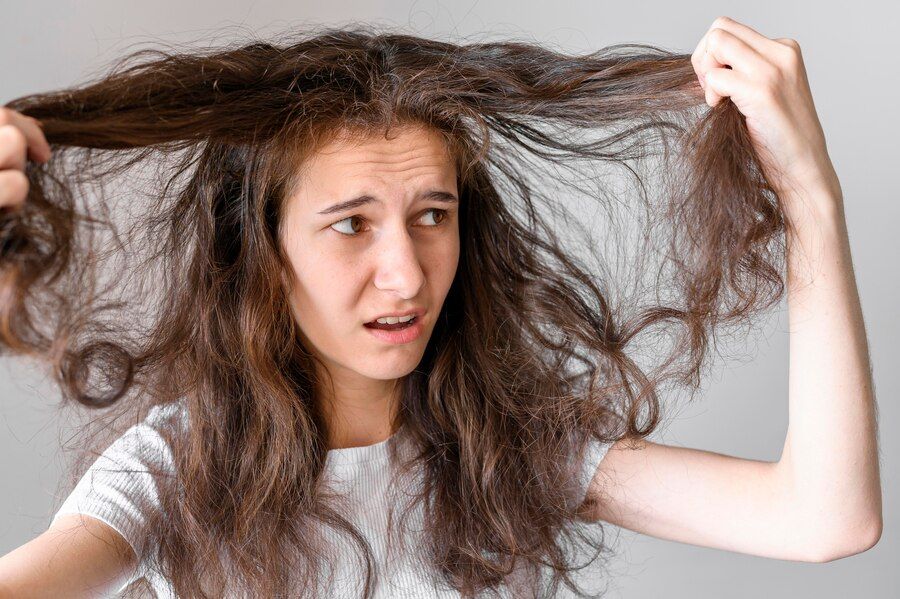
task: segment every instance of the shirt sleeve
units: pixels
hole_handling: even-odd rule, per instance
[[[579,499],[576,505],[580,505],[586,497],[592,480],[599,466],[603,459],[607,454],[612,444],[599,441],[592,437],[587,442],[582,463],[582,467],[579,490]]]
[[[602,442],[591,436],[587,441],[581,461],[581,468],[579,472],[576,507],[582,504],[586,497],[591,483],[596,472],[612,445],[612,442]],[[591,371],[572,372],[571,376],[573,389],[578,393],[585,394],[590,379]]]
[[[144,529],[149,515],[159,508],[158,484],[154,472],[174,472],[173,461],[170,449],[156,427],[167,412],[168,406],[156,406],[150,410],[144,421],[131,427],[98,457],[79,481],[54,515],[51,524],[62,514],[78,513],[91,516],[104,522],[113,528],[130,544],[138,559],[139,565],[132,577],[116,592],[120,592],[129,584],[143,575],[144,553],[147,547]]]

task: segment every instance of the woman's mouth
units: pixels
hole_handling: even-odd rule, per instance
[[[365,323],[364,326],[373,336],[382,341],[391,344],[404,344],[409,343],[417,339],[424,332],[424,321],[418,316],[409,321],[404,323],[399,322],[392,324],[378,323],[377,321],[369,323]]]
[[[379,330],[396,331],[408,328],[414,324],[418,320],[418,316],[414,316],[409,322],[399,322],[392,324],[382,323],[375,321],[365,324],[366,327]]]

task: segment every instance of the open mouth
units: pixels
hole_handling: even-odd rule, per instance
[[[400,322],[392,324],[386,324],[375,321],[369,323],[365,323],[364,326],[371,328],[382,330],[395,331],[402,330],[408,328],[417,322],[418,316],[414,316],[409,322]]]

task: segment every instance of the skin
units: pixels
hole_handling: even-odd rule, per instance
[[[285,275],[292,311],[306,347],[322,360],[335,386],[318,390],[329,425],[329,448],[369,445],[386,439],[393,431],[391,423],[399,404],[400,379],[411,372],[420,362],[457,269],[459,254],[458,202],[451,204],[421,197],[425,191],[444,191],[458,198],[455,165],[438,133],[418,127],[406,127],[390,140],[381,136],[352,143],[342,138],[320,149],[305,165],[295,192],[287,199],[281,229],[282,241],[293,270]],[[362,325],[383,314],[403,312],[416,306],[425,309],[423,334],[408,344],[389,344],[375,337]],[[336,214],[322,215],[317,212],[366,193],[381,201]]]

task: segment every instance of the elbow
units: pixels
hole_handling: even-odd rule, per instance
[[[846,532],[830,543],[818,543],[813,552],[811,562],[825,563],[848,557],[862,553],[874,547],[879,541],[882,535],[883,525],[881,513],[869,519],[865,523]]]

